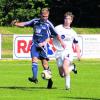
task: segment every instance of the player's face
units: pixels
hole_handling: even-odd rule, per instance
[[[44,14],[46,13],[42,14],[41,15],[41,19],[45,21],[47,21],[49,16],[49,14],[48,13]]]
[[[70,26],[71,22],[72,24],[72,20],[71,16],[68,16],[64,17],[64,24]]]

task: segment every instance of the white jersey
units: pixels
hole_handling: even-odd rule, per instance
[[[68,54],[73,55],[73,51],[72,46],[74,42],[75,44],[75,40],[77,43],[78,41],[77,33],[71,28],[64,28],[62,24],[55,27],[55,28],[57,32],[61,37],[66,46],[65,52],[63,52],[63,53],[65,57],[66,53]]]

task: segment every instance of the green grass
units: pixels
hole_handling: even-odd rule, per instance
[[[40,74],[42,70],[41,64],[39,61],[39,68],[38,77],[39,83],[37,84],[30,83],[27,79],[28,77],[32,75],[31,70],[31,61],[19,60],[1,60],[0,63],[0,100],[100,100],[100,60],[81,60],[80,62],[76,61],[75,62],[77,66],[78,72],[78,74],[76,75],[72,73],[71,74],[71,90],[69,91],[65,90],[64,81],[64,79],[59,77],[59,76],[55,61],[51,61],[49,64],[51,68],[52,71],[54,84],[53,85],[53,89],[46,89],[47,81],[42,79],[40,75]]]
[[[75,31],[79,34],[100,34],[100,28],[74,28]]]
[[[0,33],[3,34],[32,34],[33,33],[32,28],[28,27],[20,28],[21,27],[17,27],[13,26],[15,27],[0,27]]]
[[[2,35],[2,58],[12,58],[13,56],[13,35]]]
[[[15,27],[5,27],[1,26],[0,29],[0,33],[3,34],[32,34],[33,32],[32,28],[28,27],[21,28],[19,27],[13,26]],[[100,28],[79,28],[73,27],[78,34],[100,34]]]

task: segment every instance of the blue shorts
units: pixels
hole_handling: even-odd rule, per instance
[[[40,47],[38,47],[34,44],[32,44],[31,48],[30,52],[31,50],[31,58],[36,57],[41,60],[45,59],[48,60],[50,59],[47,57],[47,51],[43,49]]]

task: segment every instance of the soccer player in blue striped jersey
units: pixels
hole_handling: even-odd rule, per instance
[[[49,11],[48,8],[44,8],[41,10],[40,17],[41,18],[35,18],[29,21],[25,22],[16,22],[15,25],[18,26],[22,27],[25,26],[29,26],[33,27],[33,32],[34,30],[33,36],[31,50],[32,66],[32,70],[33,76],[28,78],[29,81],[36,83],[38,82],[37,78],[38,68],[38,59],[41,60],[44,70],[50,70],[48,63],[49,58],[47,56],[47,44],[51,36],[57,37],[57,38],[60,42],[64,49],[65,47],[65,46],[62,40],[55,30],[53,25],[48,19],[49,15]],[[47,88],[52,88],[53,81],[51,80],[53,79],[49,79],[48,82]]]

